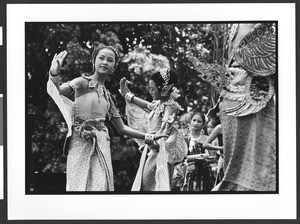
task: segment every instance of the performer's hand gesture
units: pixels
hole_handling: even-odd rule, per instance
[[[58,54],[56,53],[53,58],[50,68],[50,73],[52,76],[56,76],[60,74],[60,72],[61,66],[64,60],[68,53],[67,51],[63,51]]]
[[[145,142],[146,144],[154,146],[155,145],[156,145],[158,150],[159,146],[156,141],[160,139],[165,137],[169,137],[168,135],[159,133],[153,134],[151,134],[147,133],[145,137]]]
[[[123,97],[125,96],[127,92],[131,92],[130,91],[128,88],[127,84],[128,82],[124,76],[120,81],[120,92]]]

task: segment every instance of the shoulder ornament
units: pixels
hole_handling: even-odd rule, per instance
[[[268,76],[274,74],[276,69],[276,33],[272,30],[271,26],[264,24],[256,24],[245,36],[238,44],[238,45],[233,48],[232,52],[230,52],[229,59],[233,58],[239,65],[249,72],[255,76]]]

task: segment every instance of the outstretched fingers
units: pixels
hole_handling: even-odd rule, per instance
[[[69,53],[65,50],[63,51],[61,51],[58,55],[56,52],[53,58],[53,60],[59,60],[63,61],[67,55]]]
[[[60,69],[62,64],[64,60],[67,55],[68,52],[66,50],[59,53],[60,54],[55,53],[55,56],[54,54],[53,58],[50,68],[50,73],[53,75],[58,75],[60,73]]]
[[[120,85],[125,85],[126,81],[126,78],[124,77],[120,79]]]
[[[64,60],[68,53],[66,50],[64,51],[63,51],[61,56],[62,62]]]
[[[126,82],[126,78],[124,77],[122,78],[121,78],[119,83],[120,87],[119,92],[120,90],[120,94],[124,97],[126,93],[125,82]]]

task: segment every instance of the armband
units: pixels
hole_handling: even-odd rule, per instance
[[[125,100],[129,102],[131,102],[131,101],[134,96],[134,94],[130,92],[127,92],[125,95]]]
[[[154,143],[154,134],[151,134],[147,132],[145,135],[145,143],[149,145],[150,145]]]
[[[79,86],[75,86],[72,82],[71,84],[71,81],[68,81],[67,84],[70,88],[72,88],[73,91],[76,91],[78,87]]]
[[[151,103],[149,103],[147,104],[147,108],[150,112],[152,110],[151,107]]]
[[[53,76],[50,72],[49,70],[49,76],[51,80],[55,83],[57,83],[61,80],[61,76],[59,75],[57,75]]]

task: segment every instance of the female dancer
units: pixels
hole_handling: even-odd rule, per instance
[[[154,134],[155,133],[169,134],[171,136],[167,139],[161,139],[148,146],[141,143],[140,144],[143,150],[138,171],[135,180],[133,184],[132,191],[171,191],[170,183],[174,168],[173,164],[182,160],[187,152],[187,147],[183,137],[173,125],[177,111],[181,109],[180,105],[170,97],[172,90],[178,79],[177,73],[173,70],[169,69],[162,69],[161,71],[154,74],[150,77],[149,84],[150,93],[153,98],[154,102],[149,102],[139,98],[130,92],[127,86],[127,82],[125,78],[121,79],[120,84],[121,94],[125,97],[127,110],[128,124],[140,123],[138,128],[144,128],[150,133]],[[150,113],[144,112],[143,109],[151,112]]]
[[[110,139],[105,122],[106,118],[112,122],[121,134],[125,134],[136,138],[145,139],[149,142],[167,136],[165,135],[157,135],[145,134],[128,127],[124,125],[116,108],[111,93],[105,88],[104,83],[108,76],[112,74],[117,64],[118,58],[118,53],[112,46],[98,46],[93,53],[93,67],[94,71],[91,76],[83,76],[76,78],[69,82],[59,85],[60,73],[60,68],[67,54],[66,50],[55,54],[50,68],[49,80],[47,86],[47,90],[50,95],[58,106],[66,121],[68,128],[67,140],[63,150],[67,153],[67,167],[66,169],[67,177],[66,191],[112,191],[114,190],[110,143]],[[64,96],[75,91],[75,101],[73,102]]]

